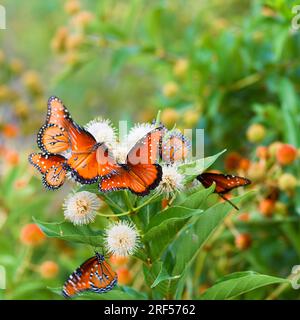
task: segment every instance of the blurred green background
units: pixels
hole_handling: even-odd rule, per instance
[[[221,276],[229,272],[249,269],[286,277],[300,260],[299,216],[300,212],[299,173],[299,159],[279,167],[276,159],[270,160],[274,154],[275,142],[289,144],[297,153],[300,146],[299,82],[300,78],[300,30],[292,30],[293,8],[295,1],[231,0],[226,2],[218,0],[157,1],[131,0],[74,1],[1,0],[6,10],[7,30],[0,30],[0,208],[0,264],[7,268],[7,290],[0,290],[2,299],[37,299],[58,298],[46,287],[59,287],[69,272],[91,253],[87,248],[51,239],[36,248],[20,242],[20,230],[35,217],[44,221],[63,220],[61,204],[69,188],[53,193],[44,191],[37,176],[27,164],[27,153],[37,150],[35,136],[45,119],[47,98],[55,94],[64,101],[76,121],[83,124],[98,116],[111,119],[117,126],[120,119],[135,122],[152,121],[160,109],[162,121],[171,129],[176,122],[178,128],[205,128],[205,154],[210,155],[227,148],[227,157],[220,159],[215,168],[249,176],[259,191],[256,201],[243,210],[248,215],[244,222],[238,219],[236,227],[243,233],[250,234],[254,244],[242,248],[236,245],[233,230],[226,226],[205,262],[199,281],[199,291],[203,290]],[[58,275],[48,278],[40,271],[40,265],[48,260],[57,262]],[[261,208],[263,199],[267,199],[274,188],[280,190],[270,211]],[[297,291],[288,290],[273,298],[297,298]],[[262,290],[246,298],[266,298],[273,293]],[[279,177],[288,172],[287,186],[277,186]],[[263,155],[260,146],[264,146],[268,156]]]

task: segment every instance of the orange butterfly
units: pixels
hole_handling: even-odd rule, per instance
[[[87,260],[69,276],[68,280],[65,283],[63,288],[62,293],[65,298],[69,298],[77,294],[81,293],[85,291],[91,291],[97,293],[104,293],[110,291],[117,283],[117,275],[111,268],[109,264],[105,261],[104,256],[96,252],[95,255]]]
[[[242,177],[232,175],[215,173],[209,172],[205,172],[197,176],[197,180],[201,182],[201,183],[205,188],[209,188],[214,182],[216,184],[214,193],[215,192],[216,193],[226,201],[230,203],[234,208],[238,210],[238,207],[235,205],[227,198],[224,195],[233,189],[241,186],[245,186],[250,184],[251,182],[249,179]]]
[[[57,154],[37,153],[33,153],[29,155],[29,161],[42,175],[42,181],[44,186],[49,189],[53,190],[57,189],[62,186],[65,180],[66,174],[66,158],[62,156]]]
[[[161,139],[163,128],[161,127],[155,129],[148,134],[133,147],[128,154],[126,164],[120,164],[116,162],[111,152],[103,142],[98,142],[90,133],[73,121],[67,109],[59,98],[55,97],[51,97],[48,101],[48,111],[45,125],[39,130],[37,141],[39,148],[43,151],[49,153],[59,153],[70,152],[71,156],[67,160],[66,167],[72,174],[75,180],[83,184],[95,183],[101,178],[99,185],[100,191],[108,191],[124,189],[126,188],[139,195],[145,195],[149,193],[151,189],[155,188],[161,180],[162,171],[160,166],[155,163],[158,156],[158,150]]]
[[[162,141],[161,152],[161,157],[164,162],[168,163],[172,163],[172,164],[177,161],[182,161],[186,159],[189,155],[189,153],[191,149],[191,144],[189,140],[178,130],[172,130],[174,131],[166,132],[164,137]]]
[[[159,156],[160,146],[163,130],[162,126],[151,131],[144,137],[137,142],[133,148],[128,152],[126,163],[117,165],[114,170],[114,173],[106,177],[101,178],[99,184],[99,190],[103,192],[127,189],[136,194],[142,196],[149,194],[150,190],[156,188],[162,179],[162,169],[160,165],[156,163],[156,160]]]

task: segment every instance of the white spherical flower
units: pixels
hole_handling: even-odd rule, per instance
[[[113,155],[116,160],[117,163],[121,163],[122,164],[126,163],[127,156],[129,151],[129,149],[127,141],[123,141],[125,142],[121,142],[115,143],[112,147],[112,151]]]
[[[169,198],[170,197],[177,192],[182,190],[184,186],[183,187],[183,182],[184,176],[178,172],[177,167],[178,166],[172,165],[163,165],[162,168],[162,179],[158,187],[158,191],[164,194]]]
[[[91,222],[93,222],[96,216],[96,212],[101,206],[101,202],[99,198],[93,193],[85,191],[81,191],[70,195],[67,197],[63,205],[65,219],[69,220],[75,225],[81,225],[88,224]]]
[[[131,129],[128,135],[128,146],[131,147],[133,146],[141,139],[147,134],[154,129],[155,129],[155,124],[145,123],[140,124],[138,123],[132,128]]]
[[[85,127],[86,130],[93,135],[97,142],[103,142],[108,146],[110,147],[115,143],[116,139],[116,130],[113,126],[110,120],[104,120],[100,118],[98,118],[89,122]]]
[[[105,231],[105,245],[107,250],[114,255],[119,256],[127,256],[133,254],[137,249],[140,237],[135,225],[126,221],[120,221],[113,224],[108,227]]]

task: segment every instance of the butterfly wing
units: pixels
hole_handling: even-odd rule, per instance
[[[68,298],[73,296],[81,292],[90,290],[91,289],[90,278],[91,273],[94,267],[94,266],[97,262],[98,261],[96,256],[93,256],[80,265],[80,267],[75,270],[69,277],[65,283],[62,292],[64,297]]]
[[[65,180],[66,174],[66,170],[65,163],[66,165],[66,160],[63,156],[54,154],[38,153],[33,153],[29,155],[29,161],[42,175],[42,181],[45,187],[51,190],[55,190],[62,186]]]
[[[104,257],[96,253],[96,256],[91,257],[87,260],[69,276],[68,280],[65,283],[62,292],[64,297],[68,298],[85,291],[91,291],[99,293],[103,293],[108,291],[112,289],[117,283],[117,277],[116,273],[112,270],[108,263],[104,262]]]
[[[177,161],[182,161],[186,159],[189,155],[191,148],[191,144],[189,140],[179,131],[175,130],[171,132],[166,134],[162,142],[162,147],[161,156],[163,161],[167,163],[173,163]]]
[[[109,291],[113,289],[113,288],[117,283],[117,276],[116,272],[113,271],[110,266],[106,261],[99,261],[99,259],[98,258],[98,262],[95,266],[95,270],[91,275],[90,281],[91,289],[93,292],[100,293],[104,293]]]
[[[37,142],[38,146],[43,152],[50,153],[60,153],[69,150],[71,146],[69,136],[67,131],[63,128],[55,124],[47,124],[40,128],[37,138]]]
[[[249,179],[242,177],[231,175],[206,172],[197,176],[197,179],[202,183],[205,188],[211,187],[210,186],[215,182],[216,186],[215,188],[215,192],[220,194],[224,194],[235,188],[242,186],[245,186],[251,183]]]
[[[137,142],[135,146],[132,148],[128,154],[126,164],[121,164],[117,167],[114,168],[114,174],[108,176],[101,179],[99,185],[99,190],[103,192],[120,190],[124,189],[128,189],[132,192],[138,195],[143,196],[147,195],[153,189],[158,185],[162,177],[162,169],[160,165],[156,163],[156,162],[159,157],[159,153],[162,136],[164,128],[163,127],[159,127],[150,132]]]
[[[123,165],[115,170],[115,174],[102,178],[99,183],[99,190],[102,192],[116,191],[125,189],[129,189],[129,190],[137,195],[142,196],[149,194],[152,189],[156,188],[161,180],[162,176],[162,167],[158,164],[138,164],[130,166]]]

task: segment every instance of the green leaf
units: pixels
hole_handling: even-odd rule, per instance
[[[75,226],[71,223],[67,222],[52,223],[42,222],[34,218],[33,219],[34,221],[48,237],[58,238],[64,240],[92,245],[93,246],[99,246],[103,241],[103,232],[101,231],[96,232],[92,230],[87,226]]]
[[[164,249],[173,241],[176,235],[188,220],[191,216],[201,214],[203,210],[193,210],[188,208],[180,207],[172,207],[158,214],[151,219],[149,224],[150,228],[145,234],[143,240],[148,243],[150,251],[150,255],[153,261],[159,258]]]
[[[198,159],[188,163],[178,166],[178,169],[180,173],[186,176],[185,180],[185,184],[186,183],[193,181],[197,176],[203,172],[208,168],[217,160],[219,156],[226,152],[226,148],[224,150],[213,156],[207,157],[202,159]]]
[[[160,268],[161,268],[159,273],[157,277],[151,286],[151,288],[153,288],[157,286],[157,285],[163,281],[168,280],[172,280],[180,278],[181,275],[173,275],[173,276],[169,274],[169,273],[165,268],[162,262],[160,260]]]
[[[156,215],[150,219],[148,226],[148,230],[146,234],[145,235],[145,239],[152,236],[148,235],[153,232],[158,231],[157,228],[164,228],[167,224],[173,222],[171,221],[180,219],[179,220],[188,218],[194,215],[200,214],[204,210],[196,210],[189,208],[178,206],[174,206],[160,212]]]
[[[225,277],[220,280],[213,286],[205,291],[200,297],[201,300],[218,300],[231,299],[236,297],[240,295],[265,286],[273,284],[287,283],[290,280],[261,274],[251,271],[246,272],[239,272],[231,274]]]
[[[145,292],[139,292],[132,288],[125,286],[117,286],[117,287],[108,292],[99,294],[97,293],[87,291],[77,295],[72,298],[73,299],[88,300],[92,299],[95,300],[147,300],[148,298]],[[59,288],[52,288],[48,287],[49,290],[58,295],[62,297],[62,288],[58,287]]]
[[[172,274],[174,275],[183,273],[190,265],[204,244],[213,232],[226,216],[232,209],[232,206],[228,203],[218,203],[208,209],[200,215],[194,218],[194,222],[189,224],[184,228],[182,230],[168,249],[170,250],[175,262]],[[253,191],[232,199],[232,203],[236,204],[254,194]],[[177,255],[179,251],[181,255]]]
[[[208,188],[203,188],[199,190],[198,190],[185,198],[179,205],[183,207],[191,208],[192,209],[196,209],[202,206],[205,201],[210,194],[213,193],[214,189],[215,189],[215,185],[214,184],[210,187]]]

